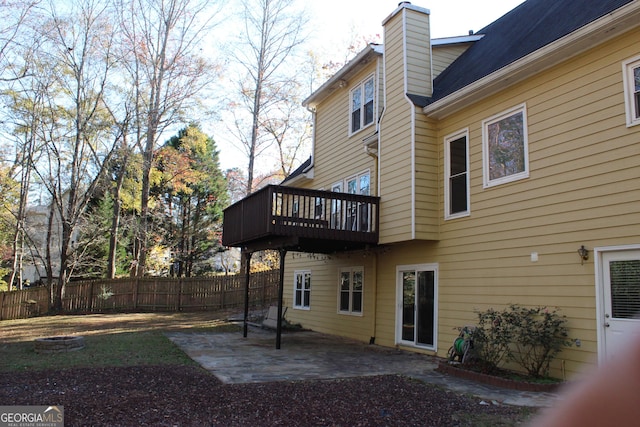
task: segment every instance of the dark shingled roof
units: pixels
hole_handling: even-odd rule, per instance
[[[295,170],[288,176],[283,180],[281,184],[283,184],[299,175],[303,174],[307,168],[311,165],[311,162],[312,158],[310,157],[304,162]]]
[[[476,33],[484,35],[482,39],[476,42],[434,80],[434,90],[432,99],[414,99],[418,104],[429,103],[445,97],[537,50],[567,35],[593,21],[633,1],[634,0],[528,0]]]

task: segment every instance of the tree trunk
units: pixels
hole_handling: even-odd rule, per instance
[[[121,190],[123,179],[119,177],[117,184],[114,188],[113,195],[113,214],[109,242],[109,247],[107,267],[107,278],[114,279],[116,274],[117,264],[117,250],[118,238],[121,210],[120,192]]]

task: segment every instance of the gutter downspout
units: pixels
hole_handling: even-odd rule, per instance
[[[303,172],[305,172],[313,168],[315,161],[315,155],[316,133],[316,109],[309,106],[304,106],[312,115],[312,132],[311,136],[312,140],[311,154],[310,157],[311,159],[309,167]]]

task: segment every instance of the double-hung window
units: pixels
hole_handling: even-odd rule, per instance
[[[526,106],[522,104],[483,121],[483,175],[485,188],[529,177],[527,123]]]
[[[623,76],[625,96],[625,104],[626,110],[627,126],[640,125],[640,55],[623,63]]]
[[[352,267],[350,268],[341,269],[340,273],[339,296],[339,312],[345,314],[350,314],[361,315],[363,308],[363,267]]]
[[[311,276],[311,271],[307,270],[303,271],[294,271],[294,308],[299,309],[310,309]]]
[[[446,137],[445,138],[445,192],[446,196],[445,209],[445,218],[448,219],[469,215],[469,160],[468,129]]]
[[[350,96],[350,132],[354,133],[374,122],[374,85],[374,79],[372,75],[351,91]]]

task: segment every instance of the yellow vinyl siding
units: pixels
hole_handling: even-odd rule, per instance
[[[406,37],[407,85],[407,92],[413,94],[426,96],[430,96],[432,92],[432,82],[430,73],[431,65],[431,53],[429,33],[429,15],[408,10],[406,12]]]
[[[411,147],[413,130],[411,121],[412,109],[405,96],[402,14],[397,14],[385,25],[385,81],[387,93],[386,108],[380,127],[380,150],[379,155],[380,171],[380,225],[379,242],[384,243],[413,239],[412,220],[412,154]]]
[[[376,159],[364,153],[363,139],[376,131],[375,124],[366,127],[361,131],[349,136],[349,93],[352,88],[373,74],[376,79],[379,68],[377,61],[374,61],[350,79],[346,87],[337,90],[320,104],[317,108],[316,119],[316,143],[314,157],[314,179],[309,185],[316,189],[330,190],[333,184],[357,173],[369,170],[370,175],[371,195],[377,195]],[[378,104],[381,104],[381,100],[377,99]]]
[[[461,44],[438,46],[433,46],[432,51],[432,70],[433,74],[432,78],[434,79],[472,45],[469,43],[459,43]]]
[[[367,341],[374,335],[376,344],[395,347],[396,315],[396,266],[414,264],[438,264],[438,355],[443,357],[457,335],[456,327],[477,323],[476,311],[515,304],[556,306],[569,320],[570,337],[580,339],[583,345],[564,350],[552,365],[551,376],[571,378],[594,365],[597,354],[595,269],[593,247],[640,244],[640,126],[626,128],[621,63],[639,54],[640,28],[609,41],[487,98],[439,120],[422,115],[421,109],[412,105],[405,95],[405,79],[414,92],[425,88],[429,67],[414,75],[426,61],[416,49],[403,52],[403,12],[391,17],[385,25],[385,79],[376,79],[379,92],[386,83],[386,106],[381,95],[377,101],[378,111],[385,107],[380,127],[379,171],[376,159],[364,153],[362,140],[375,132],[374,125],[349,137],[349,90],[372,73],[381,76],[381,61],[369,63],[349,79],[347,88],[337,89],[317,106],[314,179],[304,185],[325,189],[351,175],[369,169],[373,194],[380,195],[380,246],[367,251],[327,256],[288,255],[285,278],[285,304],[290,307],[286,319],[311,329]],[[482,121],[524,103],[527,112],[530,177],[484,189],[483,185]],[[444,137],[464,129],[469,131],[470,216],[444,221]],[[340,267],[363,266],[365,278],[363,316],[338,315],[338,280]],[[292,310],[293,270],[312,270],[311,310]],[[433,70],[438,73],[458,56],[467,46],[433,48]],[[590,250],[590,259],[582,263],[576,251],[582,244]],[[408,27],[408,39],[417,34]],[[380,174],[380,188],[374,190]]]
[[[373,263],[374,258],[369,254],[359,252],[349,254],[328,256],[293,253],[288,254],[285,266],[284,297],[283,303],[287,308],[285,319],[294,324],[301,324],[306,328],[319,332],[342,336],[361,341],[368,342],[374,332],[375,300],[375,271]],[[339,281],[340,268],[363,267],[364,275],[363,298],[363,308],[362,315],[351,315],[338,313]],[[293,309],[293,278],[296,270],[311,270],[310,310]]]
[[[439,193],[438,185],[440,172],[438,162],[439,155],[436,124],[418,112],[416,119],[416,140],[415,161],[416,174],[415,197],[416,210],[415,217],[415,238],[423,240],[437,240],[439,236]]]
[[[440,326],[440,347],[450,343],[456,335],[451,329],[466,320],[475,321],[474,311],[511,304],[557,306],[569,319],[570,336],[582,340],[582,347],[566,349],[552,365],[552,375],[561,376],[562,363],[571,376],[595,363],[597,347],[593,247],[630,244],[640,241],[640,175],[637,143],[640,132],[625,127],[621,65],[623,60],[638,53],[637,41],[640,33],[636,31],[579,56],[442,121],[439,139],[466,126],[470,131],[471,216],[442,222],[438,256],[440,264],[439,300]],[[530,178],[486,189],[482,188],[482,120],[523,102],[527,104]],[[582,265],[576,250],[583,244],[592,252],[589,260]],[[538,262],[531,262],[531,252],[538,253]]]
[[[378,299],[376,329],[376,344],[387,346],[395,346],[395,342],[397,297],[396,296],[396,266],[431,263],[436,263],[435,243],[414,241],[396,245],[391,245],[381,250],[378,255],[378,290],[377,295]]]

